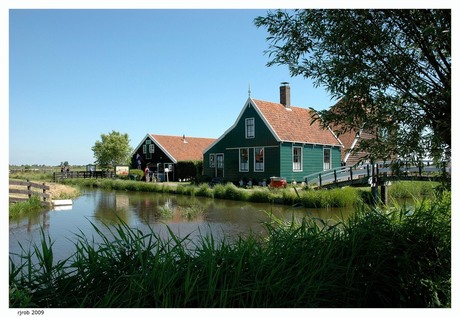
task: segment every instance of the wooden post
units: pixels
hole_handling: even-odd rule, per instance
[[[375,167],[373,163],[372,164],[372,177],[371,188],[372,204],[375,205],[377,204],[379,200],[378,189],[378,180]]]
[[[350,176],[351,184],[353,184],[353,175],[352,168],[350,165]]]
[[[380,193],[381,197],[380,197],[382,205],[387,205],[388,201],[387,189],[388,189],[386,185],[387,174],[386,171],[383,175],[383,180],[381,183],[381,189]]]
[[[43,201],[46,202],[46,194],[45,196],[46,192],[46,189],[45,188],[46,184],[45,183],[41,184],[43,185]]]
[[[322,187],[322,183],[321,174],[320,172],[318,176],[319,180],[319,187]]]
[[[25,180],[27,181],[27,185],[28,197],[30,200],[31,196],[31,187],[29,179]]]
[[[337,181],[337,176],[335,168],[334,170],[334,182],[336,185]]]

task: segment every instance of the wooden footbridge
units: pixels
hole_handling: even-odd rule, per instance
[[[444,177],[450,178],[451,172],[450,164],[444,163],[440,165],[436,165],[432,160],[424,160],[415,164],[411,164],[404,162],[377,162],[373,164],[363,164],[352,166],[345,166],[338,168],[324,171],[311,174],[304,177],[304,181],[309,187],[318,188],[325,188],[351,186],[379,186],[395,180],[412,180],[437,181]]]

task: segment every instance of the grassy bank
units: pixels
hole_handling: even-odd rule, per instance
[[[338,189],[314,191],[310,190],[295,189],[291,187],[284,189],[271,189],[267,187],[255,187],[251,189],[240,188],[231,183],[223,184],[218,184],[212,187],[207,184],[196,185],[176,183],[150,183],[126,180],[96,179],[68,179],[64,183],[74,185],[106,189],[165,193],[212,198],[265,203],[277,203],[289,205],[301,204],[307,207],[319,208],[332,207],[341,207],[352,206],[361,200],[360,191],[350,187]]]
[[[95,227],[104,242],[98,246],[81,234],[75,238],[75,254],[65,261],[55,262],[53,258],[53,241],[43,233],[41,243],[21,255],[23,263],[14,263],[10,258],[9,279],[9,295],[10,307],[197,307],[375,307],[451,307],[451,220],[450,194],[448,193],[435,202],[426,201],[409,210],[402,208],[392,211],[360,208],[353,217],[341,224],[318,226],[314,220],[306,218],[300,223],[285,224],[276,219],[266,224],[267,238],[251,236],[232,241],[215,242],[212,236],[203,237],[199,242],[193,243],[186,238],[180,239],[171,232],[171,239],[166,241],[153,232],[142,232],[122,224],[111,230],[111,234],[105,235]],[[32,256],[40,260],[36,266],[30,265]]]
[[[212,187],[207,184],[196,185],[176,183],[151,183],[123,180],[101,179],[67,179],[65,183],[74,185],[107,189],[178,194],[192,196],[198,196],[212,198],[265,203],[277,203],[289,205],[295,205],[299,204],[309,208],[352,207],[356,204],[369,200],[370,192],[370,188],[356,188],[348,187],[325,190],[308,190],[300,188],[294,188],[291,186],[285,189],[270,189],[267,187],[255,187],[251,189],[239,188],[231,183],[224,184],[218,184]],[[414,198],[433,197],[437,183],[412,181],[408,182],[395,182],[389,189],[390,199],[396,200],[406,198]]]
[[[38,212],[44,208],[41,204],[39,196],[33,196],[27,201],[9,204],[9,218],[17,218],[21,217],[30,213],[34,213]],[[50,195],[49,200],[68,199],[72,199],[77,197],[80,195],[80,191],[76,187],[61,184],[51,183],[46,184],[51,188],[47,191]]]
[[[27,201],[14,203],[10,203],[9,206],[9,218],[17,218],[28,214],[33,212],[37,212],[43,209],[39,196],[33,196]]]

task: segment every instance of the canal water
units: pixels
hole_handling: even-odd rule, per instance
[[[100,242],[100,238],[96,233],[94,226],[108,236],[111,236],[109,230],[122,221],[133,228],[138,228],[147,234],[151,229],[164,239],[170,238],[168,227],[178,237],[196,240],[202,235],[211,234],[217,241],[225,237],[230,239],[250,233],[263,234],[267,231],[262,223],[270,220],[269,212],[279,219],[289,220],[300,219],[308,215],[325,220],[337,220],[348,217],[354,210],[348,209],[313,209],[297,208],[281,205],[263,204],[155,193],[144,193],[121,191],[110,191],[95,189],[82,189],[82,195],[73,200],[73,204],[70,208],[56,209],[45,211],[16,220],[10,220],[9,229],[9,252],[14,260],[21,251],[21,245],[26,251],[34,244],[39,245],[42,231],[51,238],[55,260],[62,260],[72,255],[75,251],[75,243],[78,235],[84,235],[90,241]],[[198,215],[189,217],[185,215],[187,210],[199,210]]]

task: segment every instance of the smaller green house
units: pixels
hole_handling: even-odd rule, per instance
[[[323,129],[317,121],[312,124],[312,115],[309,109],[290,106],[290,86],[284,82],[280,88],[280,103],[257,100],[249,97],[234,124],[218,139],[205,149],[203,159],[203,174],[211,178],[219,178],[227,181],[238,182],[242,180],[246,182],[250,180],[255,184],[263,182],[269,183],[271,177],[283,177],[289,182],[295,181],[301,183],[306,175],[341,166],[341,153],[342,145],[340,141],[330,129]]]

